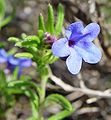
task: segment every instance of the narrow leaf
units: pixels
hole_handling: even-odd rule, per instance
[[[31,53],[25,52],[23,53],[19,53],[15,54],[15,57],[19,58],[23,57],[24,58],[33,58],[33,55]]]
[[[7,85],[6,81],[6,77],[5,74],[1,69],[0,72],[0,90],[5,89],[6,85]],[[2,91],[1,90],[1,92],[2,92]]]
[[[15,15],[16,10],[15,9],[14,7],[13,10],[12,14],[3,20],[0,24],[0,28],[1,28],[7,24],[12,20]],[[4,1],[5,0],[3,0],[3,1]]]
[[[44,18],[42,14],[40,14],[38,18],[38,28],[39,30],[43,30],[45,33],[45,29]]]
[[[37,92],[38,94],[40,91],[39,85],[38,87],[36,83],[23,80],[20,81],[12,81],[8,83],[8,87],[22,87],[22,86],[26,87],[30,87],[34,88]]]
[[[5,13],[5,0],[0,0],[0,23],[4,17]]]
[[[27,36],[26,39],[30,41],[37,41],[35,42],[40,43],[40,41],[39,37],[38,37],[35,35],[29,35],[31,36]]]
[[[49,4],[48,7],[48,18],[46,24],[46,26],[47,32],[51,32],[49,33],[54,34],[54,14],[52,6]]]
[[[29,97],[30,102],[32,110],[32,120],[37,120],[38,118],[38,111],[39,103],[39,99],[36,93],[30,89],[23,85],[19,86],[10,87],[8,88],[8,92],[11,94],[24,94],[28,97]]]
[[[55,35],[57,35],[58,36],[62,30],[62,27],[64,19],[64,8],[61,3],[60,5],[59,3],[58,10],[58,15],[57,22],[55,28]]]
[[[53,115],[52,116],[47,119],[49,120],[62,120],[70,115],[72,112],[70,112],[66,110],[62,111],[57,114]]]
[[[11,42],[15,42],[15,43],[19,41],[20,41],[20,39],[15,37],[12,37],[8,38],[8,41]]]
[[[15,80],[19,79],[18,78],[18,74],[19,68],[17,66],[14,70],[12,78],[13,77],[12,79]]]
[[[21,42],[21,46],[24,47],[31,47],[29,46],[33,47],[31,46],[37,47],[38,43],[38,42],[34,40],[35,41],[25,41]]]
[[[56,114],[51,116],[51,117],[48,118],[48,120],[61,120],[66,117],[68,116],[74,111],[71,104],[70,103],[66,98],[61,95],[57,94],[53,94],[51,95],[50,95],[47,97],[45,103],[47,107],[48,103],[49,105],[51,101],[55,102],[59,104],[63,107],[63,111],[60,112]]]
[[[61,95],[57,94],[53,94],[49,96],[46,98],[46,100],[47,102],[52,101],[53,101],[60,104],[63,108],[67,110],[72,111],[72,109],[73,109],[71,104],[70,103],[66,98]]]

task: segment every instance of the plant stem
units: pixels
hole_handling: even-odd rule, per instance
[[[46,86],[49,76],[49,66],[47,65],[42,68],[44,69],[38,69],[41,71],[39,71],[41,79],[40,89],[39,93],[40,91],[39,95],[40,99],[40,105],[39,112],[39,116],[40,120],[44,120],[43,115],[44,108],[44,104],[46,93]]]
[[[42,92],[40,99],[40,103],[43,103],[45,98],[46,90],[46,86],[48,78],[47,76],[41,76],[42,80],[41,78],[41,92],[42,90],[41,94]]]
[[[41,75],[41,85],[40,83],[41,90],[39,94],[40,94],[39,98],[40,96],[40,103],[39,114],[39,118],[40,120],[44,120],[43,116],[44,104],[46,92],[46,86],[48,78],[48,76],[46,75]]]

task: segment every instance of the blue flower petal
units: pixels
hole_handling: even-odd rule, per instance
[[[0,57],[0,64],[5,62],[8,61],[4,58]]]
[[[11,64],[17,66],[15,65],[19,65],[19,59],[16,58],[12,56],[9,56],[8,58],[8,62]]]
[[[67,39],[70,39],[70,37],[72,33],[70,30],[65,30],[65,35]]]
[[[82,59],[76,51],[72,48],[70,48],[71,53],[69,57],[67,58],[66,63],[67,66],[69,71],[73,74],[78,74],[81,68],[82,63]]]
[[[75,22],[69,25],[66,29],[67,30],[71,31],[73,33],[81,33],[81,32],[84,28],[83,23],[79,21],[80,22]]]
[[[19,58],[20,62],[20,66],[23,67],[30,67],[32,63],[32,60],[28,58]]]
[[[82,31],[84,28],[83,23],[81,22],[76,22],[71,24],[65,29],[71,31],[71,34],[69,38],[69,39],[73,40],[71,39],[77,40],[79,36],[80,36]],[[69,36],[69,33],[68,35],[66,31],[66,36]]]
[[[70,53],[68,44],[68,40],[66,38],[62,38],[58,40],[53,43],[52,47],[52,51],[55,56],[64,57],[69,55]]]
[[[0,51],[0,56],[8,57],[7,56],[7,54],[5,50],[1,48]]]
[[[74,46],[74,49],[78,52],[85,62],[89,63],[94,64],[99,62],[102,56],[101,51],[91,42],[80,42]]]
[[[94,40],[98,35],[100,31],[100,26],[96,23],[91,23],[85,27],[82,32],[83,36],[82,38],[81,36],[81,41],[88,42],[90,42]]]
[[[7,54],[5,50],[4,49],[0,49],[0,63],[3,63],[7,61]]]

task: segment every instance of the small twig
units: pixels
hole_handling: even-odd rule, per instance
[[[88,104],[90,104],[96,102],[100,99],[102,98],[99,97],[93,97],[86,100],[87,105]]]
[[[72,92],[76,91],[84,93],[91,96],[96,96],[102,98],[111,98],[111,89],[108,89],[104,91],[94,90],[90,89],[85,86],[84,81],[80,80],[80,88],[77,88],[65,83],[66,82],[64,82],[59,78],[53,75],[53,74],[49,74],[51,75],[49,76],[51,80],[61,87],[61,88],[65,90],[65,91]]]
[[[57,90],[61,90],[61,87],[56,85],[53,85],[49,83],[48,82],[46,87],[49,89]]]
[[[99,112],[99,108],[97,107],[86,107],[79,109],[76,113],[75,111],[75,115],[79,115],[88,113],[92,113]]]
[[[78,89],[76,90],[76,89],[76,88],[73,87],[65,83],[60,79],[53,75],[48,76],[50,77],[50,79],[58,85],[62,87],[65,91],[70,91],[68,92],[75,91],[73,90],[78,91]]]
[[[77,101],[78,100],[84,96],[84,93],[80,92],[73,92],[69,94],[65,97],[70,101]]]

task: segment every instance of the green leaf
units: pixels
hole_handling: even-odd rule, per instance
[[[22,47],[24,47],[22,45],[22,41],[17,41],[19,42],[16,42],[15,46]]]
[[[21,81],[12,81],[8,83],[8,92],[11,94],[24,94],[29,98],[32,110],[32,117],[30,117],[34,120],[38,120],[38,115],[39,117],[38,113],[39,107],[39,99],[37,93],[39,88],[38,87],[36,84],[30,81],[25,81],[19,80]],[[34,91],[35,88],[36,91]],[[34,88],[33,90],[31,89]]]
[[[40,43],[40,40],[38,36],[34,35],[29,35],[31,36],[27,36],[26,39],[29,41],[35,41],[36,43]]]
[[[26,39],[27,35],[24,33],[22,33],[21,36],[22,39]]]
[[[1,28],[7,24],[12,20],[15,15],[15,11],[16,11],[14,7],[13,10],[12,14],[3,20],[0,24],[0,28]],[[3,1],[4,1],[5,0],[3,0]]]
[[[64,110],[60,112],[55,115],[53,115],[47,120],[61,120],[66,117],[68,116],[74,111],[71,104],[70,103],[66,98],[61,95],[57,94],[53,94],[51,95],[50,95],[46,98],[45,103],[46,106],[50,104],[51,100],[53,102],[55,102],[59,104],[63,107]]]
[[[25,40],[27,41],[22,41],[21,44],[18,44],[22,46],[20,47],[31,47],[29,46],[33,47],[31,46],[37,47],[38,46],[38,42],[36,40],[32,41],[29,41]],[[16,45],[17,45],[17,44],[16,43]]]
[[[56,57],[53,55],[51,50],[46,50],[45,49],[44,54],[42,57],[42,61],[46,64],[51,64],[56,61],[57,61],[58,57]]]
[[[33,55],[32,54],[27,52],[22,52],[24,53],[17,53],[16,52],[15,57],[20,58],[22,57],[27,58],[33,58]]]
[[[20,76],[20,80],[28,81],[32,80],[31,76],[21,74],[23,75]]]
[[[42,14],[40,14],[38,18],[38,28],[39,30],[43,30],[45,33],[45,29],[44,18]]]
[[[47,119],[50,120],[62,120],[68,116],[70,116],[71,113],[73,113],[66,110],[59,112],[58,114],[54,115]]]
[[[0,0],[0,25],[2,20],[4,18],[5,12],[5,0]]]
[[[34,119],[32,120],[37,120],[38,119],[38,115],[39,103],[39,99],[36,93],[30,89],[26,86],[23,86],[26,84],[21,84],[21,86],[19,86],[19,82],[16,83],[15,81],[16,85],[17,86],[11,86],[13,87],[9,86],[8,85],[9,89],[8,87],[8,92],[11,94],[25,94],[29,99],[31,105],[32,111],[32,117],[30,117]]]
[[[40,89],[38,85],[37,87],[37,83],[36,85],[35,83],[30,81],[21,80],[19,81],[12,81],[8,83],[8,87],[18,87],[18,88],[23,86],[26,87],[31,87],[35,89],[38,94],[40,93]]]
[[[11,42],[15,42],[15,43],[20,41],[20,39],[15,37],[11,37],[7,39],[9,40],[7,41]]]
[[[17,47],[14,47],[8,51],[8,54],[11,55],[15,54],[18,50]]]
[[[13,86],[15,87],[7,87],[7,92],[9,95],[16,94],[23,94],[24,93],[23,89],[19,88],[19,86],[17,87]]]
[[[48,64],[51,64],[58,60],[58,57],[51,55],[48,60]]]
[[[62,30],[62,26],[64,21],[64,8],[61,3],[60,5],[59,3],[58,10],[58,15],[57,22],[55,28],[55,35],[58,36]]]
[[[36,47],[40,44],[40,40],[39,37],[38,37],[35,35],[26,36],[24,35],[26,34],[22,35],[23,40],[22,41],[18,40],[18,42],[14,37],[14,41],[15,39],[16,41],[16,42],[15,46],[22,47]],[[9,41],[11,39],[12,41],[13,39],[12,39],[10,37]]]
[[[3,41],[0,41],[0,48],[4,48],[6,45],[7,44]]]
[[[54,32],[54,14],[52,6],[49,4],[48,7],[48,18],[46,24],[46,31],[52,34],[53,36]]]
[[[42,38],[44,34],[43,30],[38,30],[37,34],[40,40],[41,38],[42,40]]]
[[[13,80],[17,80],[18,76],[18,74],[19,68],[17,66],[14,70],[13,75]]]
[[[5,88],[7,83],[6,82],[6,78],[5,74],[1,69],[0,72],[0,90],[4,89]]]
[[[38,97],[36,93],[31,91],[32,90],[25,90],[24,92],[29,98],[30,96],[30,99],[32,107],[34,114],[34,116],[37,116],[37,111],[39,107],[39,102],[38,104],[39,100]],[[35,113],[36,113],[36,114],[35,115]]]
[[[64,97],[62,95],[56,94],[52,94],[46,98],[46,102],[53,101],[60,104],[63,108],[67,110],[72,111],[72,106],[68,100]]]

